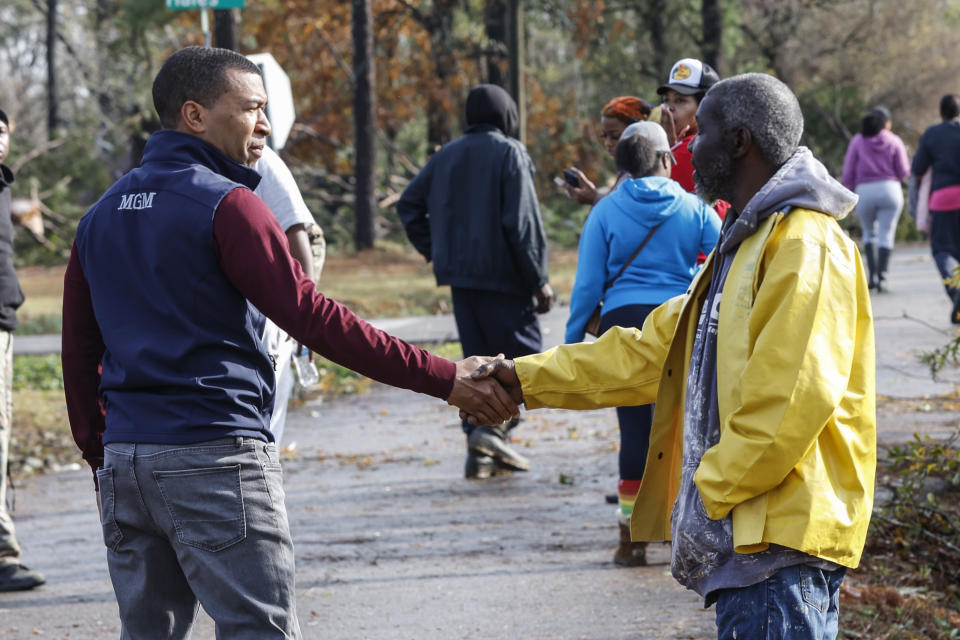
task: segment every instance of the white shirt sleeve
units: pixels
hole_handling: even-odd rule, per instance
[[[277,153],[267,146],[265,146],[261,157],[253,168],[261,174],[262,178],[254,193],[263,199],[275,216],[279,224],[284,231],[297,224],[309,224],[315,222],[298,188],[292,173]]]

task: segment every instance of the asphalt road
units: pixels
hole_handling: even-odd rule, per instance
[[[616,422],[613,410],[585,412],[531,411],[516,432],[518,445],[534,461],[532,471],[480,482],[462,480],[463,439],[453,409],[432,398],[377,385],[365,394],[305,406],[290,412],[286,438],[296,444],[285,463],[287,503],[298,561],[298,608],[305,639],[465,638],[543,639],[714,638],[713,612],[669,577],[667,545],[653,545],[649,568],[621,569],[610,563],[617,536],[614,508],[602,500],[616,483]],[[120,637],[116,606],[107,572],[89,471],[38,476],[18,484],[14,514],[26,564],[47,574],[48,584],[32,592],[0,594],[0,638],[102,639]],[[890,292],[873,298],[878,340],[878,387],[880,395],[899,399],[896,411],[881,409],[878,420],[881,441],[900,441],[916,430],[940,436],[957,425],[956,414],[924,410],[927,396],[953,393],[958,379],[955,371],[936,384],[916,360],[916,352],[936,348],[956,333],[947,322],[949,307],[926,249],[905,247],[893,255]],[[548,345],[560,341],[566,309],[561,308],[544,319]],[[405,323],[423,329],[424,319],[382,321],[387,329],[405,335]],[[213,639],[211,622],[201,612],[193,638]],[[450,331],[442,317],[430,320]]]

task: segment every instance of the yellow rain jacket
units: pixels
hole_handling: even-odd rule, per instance
[[[718,406],[721,424],[720,442],[706,451],[693,478],[709,518],[720,519],[732,511],[734,551],[753,554],[774,543],[849,567],[858,566],[872,510],[876,456],[874,331],[867,282],[856,248],[831,216],[805,209],[770,215],[739,245],[726,280],[718,323],[717,352]],[[680,486],[686,383],[699,314],[714,269],[712,254],[685,295],[669,300],[649,315],[641,331],[614,327],[595,342],[568,345],[514,360],[527,408],[548,407],[587,409],[656,403],[646,468],[630,524],[634,540],[670,540],[670,516]]]

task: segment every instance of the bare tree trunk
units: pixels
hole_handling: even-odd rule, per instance
[[[723,24],[722,13],[719,0],[702,0],[701,8],[702,24],[702,37],[704,62],[710,65],[722,76],[722,64]]]
[[[427,123],[428,153],[431,154],[453,138],[451,111],[454,102],[449,79],[457,73],[456,57],[454,52],[453,23],[456,0],[436,0],[434,10],[429,19],[429,23],[426,27],[430,35],[431,47],[435,65],[432,86],[428,89],[427,104]]]
[[[58,105],[59,101],[56,68],[57,13],[58,5],[58,0],[48,0],[47,9],[46,55],[47,69],[48,128],[48,138],[52,140],[56,137],[60,121]]]
[[[373,56],[373,20],[370,0],[352,0],[355,92],[354,101],[355,145],[355,173],[356,185],[354,242],[357,250],[371,249],[374,245],[376,203],[375,192],[375,72]]]
[[[430,42],[430,53],[433,60],[433,77],[427,89],[427,132],[428,154],[432,154],[452,138],[451,109],[454,102],[449,80],[458,72],[453,33],[454,16],[457,0],[434,0],[432,10],[424,11],[417,6],[402,0],[402,4],[406,5],[411,15],[428,34]]]
[[[504,53],[507,48],[507,8],[503,0],[487,0],[485,15],[485,30],[490,43],[489,48],[485,55],[487,83],[504,86],[505,76],[503,68],[506,62]]]
[[[218,9],[213,11],[214,19],[213,39],[215,46],[236,51],[239,51],[240,31],[240,18],[238,9]]]
[[[667,8],[667,0],[650,0],[643,11],[643,21],[649,34],[653,56],[652,67],[655,80],[661,81],[667,76],[671,60],[667,58],[666,23],[664,16]]]
[[[519,117],[519,130],[518,137],[521,141],[525,140],[526,128],[526,94],[524,76],[525,50],[525,39],[522,0],[508,0],[508,32],[509,80],[509,91],[517,104]]]

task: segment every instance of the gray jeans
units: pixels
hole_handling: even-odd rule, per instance
[[[285,507],[281,468],[275,445],[248,438],[233,437],[189,445],[112,443],[105,446],[104,466],[97,471],[101,503],[101,519],[109,569],[119,607],[123,640],[188,639],[199,603],[216,623],[216,637],[237,640],[301,639],[295,608],[294,555]]]
[[[881,180],[857,185],[856,192],[859,197],[855,210],[862,225],[862,236],[864,244],[874,244],[882,248],[893,249],[896,229],[904,202],[902,186],[898,180]]]
[[[21,551],[17,541],[13,522],[6,508],[8,460],[10,435],[12,424],[12,333],[0,330],[0,566],[18,564]]]

